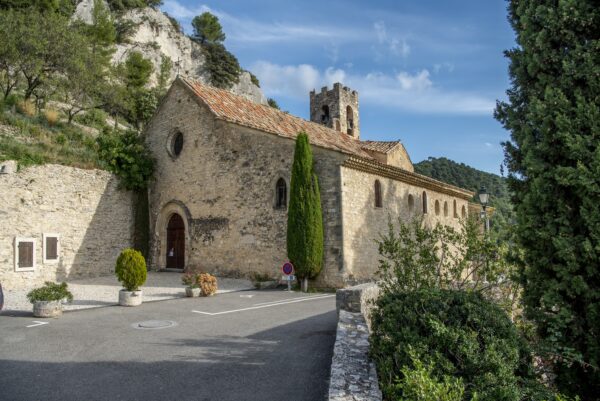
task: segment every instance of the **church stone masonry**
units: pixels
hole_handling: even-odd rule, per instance
[[[278,277],[281,265],[286,259],[286,231],[290,176],[296,136],[300,131],[308,134],[312,146],[316,172],[319,177],[324,224],[324,267],[316,282],[320,286],[339,287],[373,279],[379,257],[374,239],[387,228],[388,216],[394,219],[422,215],[428,224],[443,223],[457,227],[468,212],[468,202],[474,193],[415,173],[409,157],[401,142],[360,141],[358,93],[337,83],[333,88],[310,93],[311,122],[222,90],[207,86],[186,78],[177,78],[146,129],[147,142],[156,160],[156,173],[149,189],[151,244],[150,263],[153,269],[178,271],[195,268],[215,273],[245,275],[256,272]]]

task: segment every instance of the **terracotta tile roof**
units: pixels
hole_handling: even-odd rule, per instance
[[[397,145],[401,143],[400,141],[361,141],[361,147],[364,149],[383,153],[387,153],[397,146]]]
[[[300,131],[307,133],[313,145],[369,159],[373,159],[361,146],[361,142],[328,127],[299,118],[266,105],[259,104],[225,90],[216,88],[185,78],[178,78],[214,113],[217,118],[236,124],[285,137],[294,139]]]

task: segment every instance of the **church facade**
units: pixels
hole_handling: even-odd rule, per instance
[[[223,274],[248,275],[254,272],[279,277],[281,264],[286,261],[286,231],[290,178],[296,134],[306,131],[310,140],[321,192],[325,248],[323,269],[315,284],[319,286],[338,287],[374,279],[379,257],[375,241],[387,228],[388,218],[406,220],[421,214],[428,224],[442,223],[458,227],[461,219],[467,216],[472,192],[415,173],[409,157],[401,142],[360,141],[358,93],[339,84],[310,93],[310,122],[222,90],[178,77],[145,130],[146,139],[156,161],[155,175],[149,189],[151,243],[150,260],[152,268],[169,270],[196,269]]]

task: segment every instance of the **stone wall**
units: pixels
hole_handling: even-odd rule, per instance
[[[358,283],[372,280],[380,258],[375,240],[382,234],[387,232],[389,217],[394,222],[400,218],[407,221],[416,216],[423,216],[425,223],[431,225],[440,223],[459,228],[462,207],[468,208],[468,201],[441,193],[415,186],[399,181],[356,170],[345,166],[341,168],[342,184],[342,198],[344,272],[350,283]],[[382,189],[382,208],[375,207],[374,182],[379,179]],[[428,213],[423,214],[423,190],[427,195]],[[454,200],[457,205],[457,216],[454,215]],[[412,196],[412,209],[409,202],[409,195]],[[445,203],[447,207],[447,216],[444,212]],[[436,201],[438,205],[438,213],[436,213]]]
[[[336,294],[336,301],[338,313],[338,323],[331,367],[331,374],[329,392],[329,401],[349,401],[364,400],[374,401],[381,400],[382,396],[379,386],[376,365],[369,359],[369,345],[370,319],[373,303],[379,295],[379,286],[370,283],[338,290]]]
[[[132,245],[134,224],[132,203],[133,193],[119,189],[117,177],[107,172],[98,170],[86,170],[56,165],[46,165],[26,168],[12,174],[0,174],[0,281],[5,290],[24,289],[39,285],[46,280],[61,280],[110,274],[113,270],[116,259],[122,249]],[[36,267],[34,271],[20,272],[15,271],[15,237],[35,238]],[[58,262],[44,264],[42,256],[42,238],[45,233],[58,233],[60,250]]]
[[[295,141],[216,120],[207,108],[192,96],[180,85],[175,84],[146,131],[148,143],[156,160],[156,174],[149,191],[151,218],[151,243],[152,265],[156,270],[166,266],[166,226],[171,215],[178,212],[184,219],[186,230],[186,268],[202,268],[210,272],[245,274],[253,272],[265,273],[273,277],[281,277],[280,268],[286,257],[286,241],[287,209],[275,209],[275,187],[278,179],[283,178],[287,182],[288,196]],[[344,157],[340,153],[313,147],[315,166],[320,182],[325,234],[325,254],[324,269],[320,276],[318,285],[342,286],[342,239],[339,173]],[[182,132],[184,139],[183,151],[175,158],[169,148],[175,132]]]

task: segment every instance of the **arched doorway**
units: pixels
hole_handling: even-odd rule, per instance
[[[183,219],[180,215],[175,213],[170,218],[167,227],[167,241],[166,264],[166,268],[171,269],[183,269],[185,264],[185,227]]]

